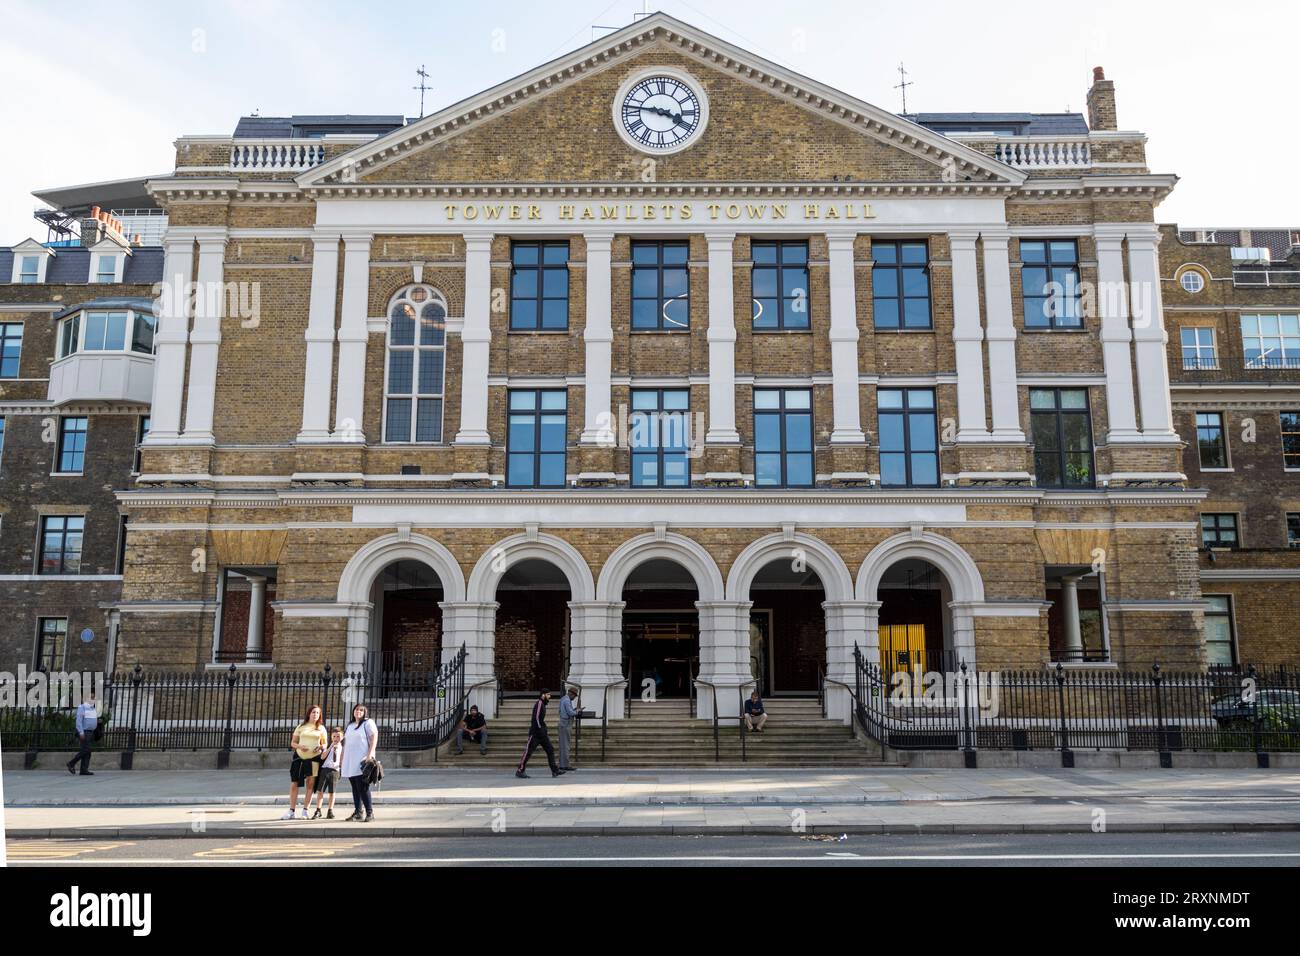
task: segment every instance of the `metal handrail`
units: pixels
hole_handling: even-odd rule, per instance
[[[745,688],[751,685],[758,690],[758,680],[752,679],[737,686],[738,696],[738,707],[737,722],[738,734],[740,738],[742,762],[747,762],[747,737],[745,733],[744,714],[744,703],[746,699]],[[716,694],[715,696],[715,712],[716,710]]]
[[[718,703],[716,686],[710,682],[696,677],[696,683],[702,684],[710,689],[712,694],[712,712],[713,734],[715,745],[715,762],[720,762],[720,749],[718,717]]]
[[[628,678],[623,678],[621,681],[604,686],[601,716],[601,761],[605,763],[606,757],[606,744],[608,733],[608,692],[611,687],[619,686],[620,683],[630,688],[630,682]],[[630,715],[630,711],[624,716],[626,717]]]

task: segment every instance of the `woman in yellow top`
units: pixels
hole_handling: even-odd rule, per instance
[[[301,813],[301,819],[307,819],[315,781],[328,740],[328,731],[323,722],[323,712],[320,705],[312,705],[302,723],[294,730],[291,741],[293,756],[291,764],[291,784],[289,796],[289,809],[281,818],[286,820],[295,818],[299,785],[306,784],[306,794]]]

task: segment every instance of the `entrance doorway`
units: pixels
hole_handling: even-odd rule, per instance
[[[698,594],[694,579],[686,569],[673,560],[656,558],[642,563],[628,577],[623,590],[623,644],[624,672],[630,681],[633,698],[638,699],[649,686],[653,685],[656,698],[685,698],[690,696],[692,683],[699,672],[699,617],[695,604]]]
[[[750,665],[762,696],[813,696],[819,687],[819,669],[825,664],[826,644],[825,614],[821,604],[826,600],[823,584],[814,570],[799,562],[782,559],[770,563],[757,573],[751,585],[749,597],[753,604],[750,621],[751,653]]]
[[[947,604],[951,601],[949,585],[942,572],[926,560],[909,558],[897,562],[887,570],[880,581],[878,599],[882,602],[879,612],[879,641],[882,669],[887,673],[902,671],[910,672],[951,671],[957,663],[952,660],[951,619]]]
[[[529,558],[514,564],[503,574],[496,591],[496,599],[499,605],[496,616],[495,645],[496,673],[504,692],[530,696],[544,688],[559,692],[564,674],[568,673],[570,587],[567,578],[557,566],[543,559]]]
[[[373,622],[367,671],[373,674],[436,670],[441,664],[442,612],[438,603],[444,599],[441,582],[433,569],[420,561],[402,560],[390,564],[379,573],[372,586]]]

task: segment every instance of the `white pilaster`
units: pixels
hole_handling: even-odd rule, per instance
[[[363,424],[366,352],[369,336],[367,325],[371,236],[367,234],[344,235],[344,270],[340,320],[337,337],[339,341],[336,404],[336,417],[333,437],[335,441],[365,443]]]
[[[1137,428],[1132,369],[1131,334],[1128,322],[1128,300],[1123,251],[1123,226],[1096,226],[1095,231],[1098,266],[1098,286],[1096,298],[1101,318],[1100,338],[1102,342],[1109,428],[1107,443],[1141,442],[1141,435]]]
[[[220,325],[224,310],[224,251],[226,232],[225,227],[205,228],[197,236],[199,246],[193,331],[190,335],[190,363],[183,440],[188,443],[205,444],[214,442],[213,429],[217,367],[221,332]]]
[[[1159,233],[1154,225],[1141,230],[1131,230],[1128,234],[1129,270],[1131,294],[1132,326],[1143,439],[1148,442],[1175,442],[1179,440],[1173,426],[1167,352],[1168,335],[1164,326],[1158,255]]]
[[[708,321],[707,338],[709,345],[709,419],[705,442],[713,444],[737,444],[741,440],[736,428],[735,407],[735,346],[736,338],[734,292],[733,253],[734,233],[707,233],[706,237],[708,248]]]
[[[246,660],[251,663],[260,662],[262,656],[264,633],[263,623],[267,585],[267,579],[263,576],[249,576],[248,580],[250,587],[249,616],[246,635]]]
[[[151,410],[151,427],[144,444],[164,444],[175,441],[180,436],[187,350],[189,336],[188,295],[193,265],[193,235],[169,235],[164,242],[164,258],[162,284],[158,302],[158,328],[155,338],[156,352]]]
[[[954,233],[949,236],[951,249],[955,352],[957,372],[958,412],[958,441],[989,441],[986,421],[983,354],[976,244],[976,233]]]
[[[455,443],[461,445],[488,445],[491,441],[488,429],[488,380],[491,336],[490,319],[491,297],[491,234],[486,234],[465,235],[466,253],[465,288],[465,319],[463,329],[461,420]]]
[[[857,313],[854,262],[854,235],[828,235],[829,251],[830,336],[833,383],[833,429],[830,439],[832,443],[865,443],[865,436],[861,428],[860,410]]]
[[[626,689],[622,682],[622,614],[625,602],[569,602],[570,614],[570,670],[566,680],[581,686],[582,707],[593,711],[599,718],[608,707],[610,719],[624,717],[623,701]]]
[[[465,685],[467,692],[476,685],[494,679],[495,614],[499,606],[497,602],[439,602],[442,613],[442,655],[444,664],[453,659],[463,644],[466,648]],[[484,716],[495,716],[496,688],[495,683],[488,683],[471,691],[469,703],[478,705]]]
[[[750,663],[750,611],[753,601],[727,601],[709,602],[697,601],[700,630],[699,642],[700,654],[699,679],[715,686],[718,694],[717,706],[719,716],[739,716],[741,688],[754,680]],[[715,701],[708,687],[698,686],[697,691],[698,702],[697,713],[700,718],[712,718]]]
[[[330,437],[329,420],[335,332],[335,312],[340,237],[336,235],[319,235],[315,239],[309,306],[308,326],[306,330],[306,359],[302,427],[297,439],[300,443],[328,441]]]
[[[611,378],[613,331],[612,326],[612,277],[611,254],[612,232],[584,234],[586,249],[586,310],[584,378],[584,428],[580,440],[583,444],[612,445],[615,439],[613,428]]]
[[[853,601],[823,602],[826,632],[826,674],[828,681],[825,691],[828,716],[848,723],[850,718],[851,697],[841,684],[853,687],[855,682],[855,666],[853,652],[855,644],[861,645],[866,639],[869,616],[877,616],[880,602]],[[878,661],[878,653],[869,657],[868,661]]]
[[[1014,325],[1008,245],[1009,234],[983,232],[981,239],[983,243],[985,304],[987,312],[986,329],[991,406],[992,432],[994,439],[1012,442],[1026,441],[1021,425],[1017,389],[1016,334]]]

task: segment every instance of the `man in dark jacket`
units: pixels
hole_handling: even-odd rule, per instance
[[[527,763],[536,747],[540,745],[547,755],[548,763],[553,777],[557,777],[566,771],[557,766],[553,746],[548,735],[545,719],[546,706],[550,699],[550,690],[542,690],[533,706],[526,749],[516,771],[516,777],[527,778],[525,771]]]

